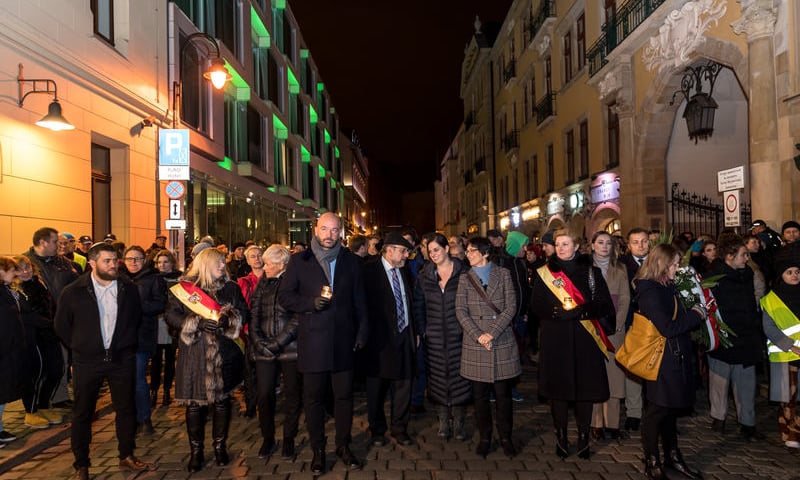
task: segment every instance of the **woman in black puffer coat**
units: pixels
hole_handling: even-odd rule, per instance
[[[250,350],[255,357],[258,414],[263,440],[259,453],[259,458],[265,458],[271,455],[275,448],[275,439],[276,387],[279,376],[283,372],[284,413],[282,457],[288,461],[295,457],[294,440],[298,432],[298,424],[302,406],[300,395],[301,377],[297,368],[297,317],[290,314],[277,302],[277,293],[281,278],[290,257],[289,251],[284,247],[279,245],[271,245],[263,255],[265,275],[259,280],[251,300],[251,321],[249,335],[251,346]]]
[[[414,296],[414,315],[416,327],[426,345],[426,370],[428,377],[427,391],[430,401],[436,405],[439,418],[438,436],[449,437],[452,433],[457,440],[466,440],[464,429],[465,405],[471,401],[471,383],[460,375],[462,339],[462,328],[456,317],[455,308],[455,301],[460,275],[466,272],[468,267],[457,258],[450,257],[448,239],[440,234],[435,234],[428,243],[428,252],[431,262],[419,273]]]

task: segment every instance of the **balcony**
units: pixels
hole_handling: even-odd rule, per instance
[[[555,115],[555,93],[547,93],[543,98],[536,106],[536,114],[537,126],[543,122],[548,118]]]
[[[464,122],[465,130],[467,130],[473,125],[476,123],[476,115],[474,111],[469,111],[465,117]]]
[[[505,153],[508,154],[513,150],[519,148],[519,129],[514,129],[509,132],[504,136],[502,140],[502,144],[504,148]]]
[[[512,79],[516,77],[516,62],[512,59],[505,65],[504,72],[504,80],[507,85]]]
[[[606,57],[629,36],[651,15],[667,0],[630,0],[619,8],[614,16],[605,24],[601,27],[602,33],[598,39],[587,51],[586,57],[589,68],[589,75],[593,77],[607,62]]]
[[[539,33],[548,19],[555,19],[556,15],[555,2],[551,0],[543,0],[535,15],[531,20],[528,26],[526,33],[528,42],[532,42],[536,37],[537,33]]]
[[[486,171],[486,158],[484,157],[479,157],[475,162],[475,169],[476,175],[478,175]]]

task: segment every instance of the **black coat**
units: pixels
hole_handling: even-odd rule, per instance
[[[66,346],[71,349],[74,363],[79,364],[101,364],[104,360],[105,356],[98,305],[90,272],[80,276],[76,281],[65,287],[59,299],[54,322],[56,332]],[[141,303],[137,287],[126,278],[120,276],[117,281],[117,313],[116,324],[110,347],[111,360],[116,363],[131,359],[137,350],[139,326],[142,318]]]
[[[577,319],[567,321],[557,318],[553,313],[556,307],[560,308],[561,303],[537,273],[532,287],[531,308],[539,320],[541,327],[539,362],[539,393],[549,399],[595,402],[604,402],[610,396],[606,369],[607,360],[592,337]],[[563,270],[584,297],[587,317],[599,320],[607,334],[615,330],[615,312],[609,290],[599,268],[592,266],[592,259],[588,254],[569,261],[562,261],[554,254],[546,263],[553,272]],[[595,291],[593,297],[589,284],[589,269],[594,271]]]
[[[139,272],[130,278],[138,288],[141,301],[142,319],[139,329],[138,352],[143,352],[155,354],[156,350],[158,333],[158,316],[164,313],[167,305],[167,289],[164,277],[152,268],[145,267]]]
[[[328,281],[311,248],[291,256],[278,290],[278,299],[281,305],[293,314],[298,322],[298,369],[302,372],[335,372],[354,369],[354,348],[357,342],[362,345],[366,345],[368,332],[366,306],[360,258],[341,247],[335,264],[333,294],[329,307],[321,312],[314,311],[314,300],[319,297],[324,285],[328,285]]]
[[[397,321],[397,308],[392,286],[386,272],[382,258],[364,263],[363,276],[367,305],[367,311],[369,326],[369,338],[363,354],[363,372],[368,376],[392,379],[413,378],[416,363],[415,332],[411,308],[413,295],[410,269],[401,267],[399,276],[405,290],[406,298],[404,309],[407,326],[402,332],[398,332]]]
[[[726,348],[722,348],[709,352],[709,356],[718,360],[731,364],[754,365],[762,360],[765,343],[761,325],[761,316],[757,309],[754,293],[753,271],[748,267],[736,270],[729,266],[721,259],[717,259],[710,265],[709,276],[721,274],[725,275],[712,290],[720,313],[724,322],[731,328],[736,335],[729,337],[733,346]]]
[[[251,309],[251,321],[249,329],[249,335],[252,351],[257,361],[273,361],[277,358],[282,361],[290,361],[297,360],[297,345],[296,341],[298,326],[297,319],[284,309],[277,300],[277,293],[282,277],[270,278],[263,276],[258,282],[250,301]],[[279,351],[272,351],[266,348],[265,344],[271,342],[280,347]]]
[[[434,264],[428,264],[418,277],[414,295],[414,316],[417,331],[422,337],[425,347],[426,372],[428,381],[427,388],[427,396],[433,403],[441,405],[463,405],[471,401],[471,383],[460,375],[460,368],[463,330],[456,316],[455,303],[460,276],[468,271],[459,259],[453,258],[453,271],[443,291],[439,286],[439,278]]]
[[[9,403],[22,397],[24,377],[22,370],[26,354],[26,347],[25,332],[19,307],[9,287],[4,284],[0,284],[0,333],[0,383],[0,404]]]
[[[36,254],[32,246],[25,254],[37,267],[42,280],[50,292],[54,301],[57,301],[64,287],[76,280],[81,273],[72,262],[61,255],[57,255],[49,257],[41,257]]]
[[[672,284],[663,285],[653,280],[635,280],[639,311],[650,320],[667,340],[665,350],[657,379],[653,381],[646,381],[645,395],[648,401],[663,407],[678,408],[686,408],[693,406],[695,389],[694,376],[694,352],[691,340],[690,332],[703,322],[698,313],[691,310],[687,311],[678,299],[676,290]],[[678,308],[675,320],[673,319],[676,303]]]

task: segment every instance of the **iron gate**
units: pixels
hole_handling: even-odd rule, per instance
[[[674,235],[687,231],[691,231],[697,236],[704,234],[710,235],[715,238],[725,229],[723,206],[716,204],[707,196],[679,189],[679,183],[673,183],[671,189],[671,218]],[[751,203],[741,203],[741,216],[740,227],[729,227],[741,235],[748,233],[748,229],[751,224]]]

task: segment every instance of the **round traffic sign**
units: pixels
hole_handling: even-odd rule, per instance
[[[727,212],[731,213],[735,212],[738,208],[738,199],[736,195],[732,194],[726,194],[725,201],[725,207]]]
[[[165,192],[168,198],[175,200],[181,199],[185,194],[186,188],[183,181],[169,181],[165,186]]]

